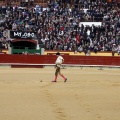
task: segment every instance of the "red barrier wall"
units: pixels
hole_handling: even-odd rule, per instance
[[[63,56],[65,60],[64,64],[74,64],[78,65],[76,64],[85,65],[105,65],[120,66],[120,57],[104,56],[73,56],[65,55]],[[56,56],[54,55],[15,55],[1,54],[0,57],[0,63],[18,63],[33,64],[54,64],[56,59]]]

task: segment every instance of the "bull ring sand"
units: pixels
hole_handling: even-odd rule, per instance
[[[54,76],[54,71],[55,71],[54,67],[36,68],[17,68],[1,67],[0,70],[0,120],[119,120],[120,118],[120,69],[110,69],[106,68],[102,70],[98,70],[98,68],[82,68],[84,69],[73,67],[67,67],[66,69],[62,69],[62,73],[69,79],[65,84],[62,79],[59,75],[57,83],[52,83]]]

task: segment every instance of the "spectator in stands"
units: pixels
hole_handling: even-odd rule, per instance
[[[81,52],[79,53],[83,52],[83,48],[81,44],[78,48],[78,52]]]
[[[120,45],[119,43],[117,50],[118,55],[120,55]]]
[[[113,44],[112,49],[112,55],[113,57],[116,51],[116,47],[115,44]]]

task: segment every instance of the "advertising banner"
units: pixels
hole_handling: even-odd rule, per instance
[[[19,38],[30,39],[35,39],[36,38],[36,34],[33,32],[28,32],[14,31],[10,31],[10,38],[15,39],[13,38],[17,38],[21,39]]]

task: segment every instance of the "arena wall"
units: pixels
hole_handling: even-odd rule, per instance
[[[6,54],[1,54],[0,57],[0,64],[3,65],[11,65],[13,67],[34,67],[32,68],[44,67],[46,65],[54,65],[56,59],[56,55],[50,55],[52,54],[48,55],[20,55],[16,54],[12,55]],[[64,64],[62,65],[69,66],[109,66],[120,67],[120,57],[113,56],[115,57],[109,56],[77,56],[73,55],[75,56],[69,55],[63,55],[63,56],[65,60]]]

